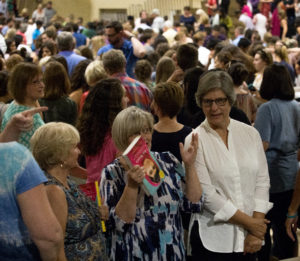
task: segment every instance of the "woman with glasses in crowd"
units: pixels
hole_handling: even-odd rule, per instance
[[[257,252],[261,248],[266,230],[266,221],[264,217],[271,206],[269,202],[269,180],[267,164],[259,134],[254,128],[230,118],[229,114],[235,99],[235,93],[231,77],[225,71],[209,71],[201,76],[198,89],[195,96],[197,104],[201,107],[206,117],[205,121],[192,132],[185,140],[186,147],[192,139],[193,135],[198,134],[199,138],[198,150],[196,160],[196,169],[205,196],[204,211],[200,214],[192,214],[190,224],[190,237],[192,260],[202,260],[206,261],[217,260],[255,260],[255,256],[251,253]]]
[[[7,109],[3,117],[1,128],[2,131],[8,122],[15,114],[30,109],[28,108],[40,107],[38,100],[44,96],[44,91],[45,87],[43,81],[43,77],[42,72],[40,67],[32,63],[19,63],[15,68],[12,73],[8,83],[8,89],[10,93],[14,100],[10,104]],[[30,146],[29,142],[36,129],[37,129],[44,124],[40,114],[38,113],[33,116],[33,125],[31,129],[23,132],[20,134],[18,142],[29,148]]]
[[[200,212],[202,204],[202,190],[194,167],[198,141],[197,135],[193,135],[192,140],[186,151],[181,143],[181,155],[185,168],[181,164],[171,153],[167,152],[160,153],[150,152],[165,174],[165,178],[154,195],[147,195],[141,185],[145,176],[145,169],[138,166],[129,167],[122,157],[117,158],[114,162],[106,166],[102,173],[100,190],[103,198],[110,211],[108,227],[112,232],[110,259],[115,260],[169,260],[184,260],[185,253],[183,239],[183,229],[179,210]],[[121,111],[115,119],[112,128],[112,137],[118,149],[123,153],[133,139],[139,135],[144,139],[148,147],[151,148],[151,144],[153,125],[153,118],[151,114],[134,106],[132,106]],[[185,188],[182,187],[185,182]]]

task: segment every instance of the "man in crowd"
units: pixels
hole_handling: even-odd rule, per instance
[[[75,41],[73,37],[71,32],[62,32],[58,35],[57,40],[58,47],[59,53],[59,55],[63,56],[66,60],[68,65],[68,72],[69,76],[71,76],[74,69],[79,62],[86,59],[85,57],[76,54],[73,50],[75,46]]]
[[[135,80],[136,79],[131,78],[126,75],[126,59],[122,51],[113,49],[103,54],[103,65],[105,70],[110,77],[118,78],[122,83],[126,90],[129,99],[128,106],[133,105],[145,110],[150,111],[150,105],[152,101],[152,94],[150,90],[146,86],[140,82]]]
[[[57,12],[53,9],[52,5],[52,1],[48,1],[45,8],[44,7],[45,19],[45,25],[47,26],[50,22],[52,18],[56,13]]]
[[[104,53],[112,49],[120,49],[126,57],[126,72],[130,77],[134,77],[133,70],[138,59],[144,57],[146,51],[142,43],[129,32],[123,30],[123,27],[121,23],[117,21],[114,21],[107,25],[105,29],[105,34],[109,42],[109,44],[99,49],[97,55],[101,58]]]

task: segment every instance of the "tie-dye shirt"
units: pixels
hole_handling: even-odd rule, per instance
[[[170,152],[156,153],[152,153],[165,174],[165,178],[158,189],[156,194],[148,197],[142,189],[139,190],[135,221],[131,223],[126,223],[118,217],[115,211],[116,206],[121,197],[127,181],[126,173],[120,164],[119,159],[117,159],[103,170],[101,182],[101,193],[106,205],[108,205],[110,212],[110,216],[107,225],[107,231],[111,231],[111,240],[109,249],[111,250],[110,257],[113,260],[141,260],[145,261],[154,260],[185,260],[185,253],[183,237],[184,236],[181,218],[179,210],[196,213],[201,211],[203,201],[202,197],[198,203],[193,204],[184,197],[183,190],[185,173],[183,168],[179,161]]]
[[[29,233],[23,221],[17,200],[17,196],[39,185],[47,180],[43,173],[33,158],[30,152],[23,146],[15,142],[11,142],[9,143],[0,143],[0,216],[0,257],[1,261],[12,260],[18,260],[22,261],[31,260],[40,260],[38,250],[30,239]]]

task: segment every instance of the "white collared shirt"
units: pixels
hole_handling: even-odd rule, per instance
[[[235,213],[238,209],[251,217],[254,211],[265,213],[273,206],[269,201],[269,190],[270,184],[267,163],[260,136],[256,129],[243,123],[230,119],[230,123],[228,127],[228,149],[219,135],[211,128],[206,120],[192,132],[198,134],[199,140],[199,144],[196,162],[196,166],[198,177],[201,183],[205,200],[203,213],[199,214],[192,214],[191,225],[196,219],[199,224],[199,233],[203,244],[209,251],[225,253],[243,252],[244,246],[244,241],[247,231],[241,227],[227,222]],[[190,144],[191,138],[191,133],[185,140],[186,147]]]

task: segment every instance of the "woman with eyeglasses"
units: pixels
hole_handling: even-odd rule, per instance
[[[195,162],[198,140],[197,134],[192,136],[190,145],[185,146],[189,149],[184,150],[182,143],[180,149],[185,168],[170,152],[150,152],[165,174],[165,178],[154,195],[147,195],[142,187],[143,180],[145,176],[145,169],[138,166],[129,167],[122,157],[117,158],[114,162],[106,166],[102,173],[101,184],[101,194],[110,212],[107,224],[108,230],[112,231],[111,236],[111,249],[110,256],[111,260],[185,260],[185,253],[183,237],[183,229],[179,210],[183,209],[186,211],[199,212],[202,205],[202,192],[195,168]],[[112,126],[112,137],[117,148],[123,153],[133,139],[140,134],[150,150],[151,145],[153,126],[153,118],[151,114],[134,106],[132,106],[121,111],[116,117]]]
[[[285,229],[285,224],[286,218],[291,219],[297,217],[297,210],[289,209],[289,205],[291,201],[298,171],[298,163],[297,152],[299,148],[300,126],[300,110],[299,105],[294,99],[294,88],[288,71],[284,65],[274,64],[265,69],[262,83],[260,91],[261,97],[268,101],[258,108],[254,127],[259,131],[263,144],[267,159],[271,185],[270,190],[270,200],[274,205],[272,209],[268,214],[267,217],[271,222],[268,228],[265,241],[266,243],[261,254],[260,260],[268,260],[270,256],[272,247],[272,255],[281,260],[293,257],[298,243],[289,238]],[[273,248],[272,246],[269,229],[272,228],[273,234]]]
[[[10,104],[7,109],[3,117],[1,128],[1,131],[3,131],[6,125],[13,116],[18,113],[35,107],[40,107],[38,100],[44,96],[44,91],[45,87],[43,82],[43,78],[42,71],[40,67],[32,63],[19,63],[14,69],[9,80],[8,84],[8,88],[9,92],[14,99]],[[27,129],[20,134],[18,142],[22,144],[28,148],[30,148],[30,139],[34,133],[38,128],[44,124],[40,114],[38,113],[33,116],[33,127],[29,130]]]
[[[205,261],[218,260],[235,260],[240,261],[247,260],[255,260],[255,253],[261,248],[267,226],[266,225],[265,215],[271,207],[269,200],[269,188],[270,184],[266,160],[259,133],[252,127],[232,119],[228,116],[236,98],[232,80],[228,73],[221,71],[209,71],[201,76],[198,89],[195,96],[197,104],[201,107],[206,117],[205,121],[192,132],[185,140],[185,144],[189,144],[193,135],[198,134],[199,140],[196,161],[196,169],[205,197],[203,214],[192,214],[190,224],[190,237],[192,260],[201,260]]]

